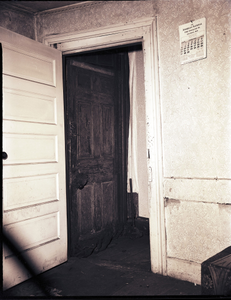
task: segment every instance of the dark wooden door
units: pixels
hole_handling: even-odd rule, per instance
[[[123,53],[99,53],[66,58],[66,74],[67,86],[66,109],[68,163],[69,215],[69,255],[76,255],[80,249],[80,241],[89,239],[95,234],[107,228],[118,230],[126,219],[126,166],[127,146],[128,102],[128,63],[127,56]]]

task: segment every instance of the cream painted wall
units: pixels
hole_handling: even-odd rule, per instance
[[[14,9],[11,5],[7,5],[7,1],[0,1],[0,26],[7,29],[32,39],[35,39],[35,19],[33,14],[25,11],[24,10]]]
[[[168,275],[200,284],[200,268],[203,261],[227,247],[231,245],[231,115],[231,75],[230,71],[231,51],[231,1],[227,0],[154,0],[152,1],[98,1],[64,11],[40,14],[37,18],[38,39],[41,43],[44,36],[51,34],[85,30],[125,22],[130,22],[143,17],[158,16],[158,41],[160,64],[160,94],[162,113],[163,162],[164,184],[163,189],[166,202],[165,211],[167,254],[167,269]],[[207,19],[207,58],[184,65],[180,65],[179,26],[192,20],[203,18]]]
[[[136,19],[155,15],[155,11],[156,1],[96,1],[90,2],[88,3],[72,7],[66,10],[61,10],[51,13],[42,13],[37,16],[37,25],[38,41],[42,42],[43,37],[47,35],[61,33],[86,30],[126,22],[131,22]]]
[[[169,275],[191,281],[200,284],[200,273],[201,263],[205,260],[231,245],[231,86],[231,47],[231,1],[216,0],[160,1],[158,3],[158,29],[160,60],[161,96],[163,128],[164,170],[164,194],[167,199],[165,216],[166,220],[167,250],[167,270]],[[207,57],[208,58],[180,66],[179,25],[204,17],[207,21]]]

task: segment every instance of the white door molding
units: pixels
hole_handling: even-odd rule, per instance
[[[148,192],[150,204],[150,215],[149,219],[150,225],[150,240],[151,262],[151,268],[153,272],[165,275],[167,274],[166,265],[166,248],[164,212],[163,187],[163,172],[161,126],[161,113],[159,89],[159,63],[157,41],[157,17],[152,17],[139,20],[128,24],[114,25],[101,28],[94,30],[46,36],[42,41],[46,44],[61,50],[63,54],[78,53],[93,50],[132,44],[142,41],[144,60],[145,88],[146,114],[147,144],[147,153],[149,153],[147,160],[147,166],[149,174],[149,187]]]

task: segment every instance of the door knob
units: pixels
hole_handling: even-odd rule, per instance
[[[2,152],[2,159],[5,160],[9,157],[8,156],[6,152]]]
[[[73,179],[72,184],[77,187],[77,188],[81,190],[81,189],[85,188],[84,187],[88,182],[88,175],[84,174],[85,173],[73,172],[74,173],[73,175]]]

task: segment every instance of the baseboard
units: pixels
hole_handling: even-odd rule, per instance
[[[167,274],[168,276],[182,280],[191,282],[195,284],[201,285],[201,264],[176,258],[173,258],[167,257]]]

